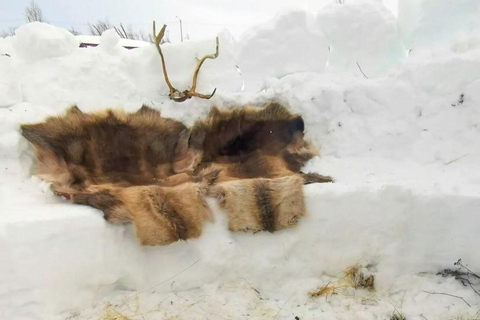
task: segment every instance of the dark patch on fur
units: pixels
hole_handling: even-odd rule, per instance
[[[159,197],[158,195],[150,194],[150,199],[155,210],[157,214],[161,215],[167,218],[172,228],[177,235],[178,239],[184,240],[188,239],[188,226],[186,222],[180,214],[176,211],[174,207],[167,203],[163,197]],[[157,193],[162,191],[158,190]]]
[[[83,204],[91,206],[98,209],[102,210],[116,206],[121,204],[121,201],[116,197],[108,192],[104,190],[96,193],[83,193],[79,192],[72,195],[72,202],[78,204]]]
[[[295,153],[285,152],[283,155],[283,159],[284,159],[287,165],[288,169],[294,172],[299,172],[304,165],[312,158],[312,155],[307,153]]]
[[[186,222],[182,217],[175,209],[172,205],[171,207],[168,203],[166,203],[162,205],[162,212],[169,220],[177,233],[179,239],[186,240],[188,237],[188,227]]]
[[[22,135],[35,145],[52,150],[57,157],[64,160],[69,166],[75,165],[77,171],[83,174],[75,174],[71,172],[75,184],[82,185],[87,179],[92,183],[110,183],[127,182],[131,185],[137,185],[150,184],[159,179],[164,179],[174,171],[168,169],[174,155],[179,133],[187,128],[181,123],[171,119],[162,118],[157,110],[144,106],[137,112],[119,117],[110,109],[106,115],[85,114],[75,106],[68,110],[66,116],[50,117],[43,123],[32,125],[21,125]],[[163,165],[167,168],[163,171],[156,171],[157,165]],[[146,161],[147,165],[140,165]]]
[[[79,109],[77,105],[75,105],[71,106],[67,111],[67,114],[83,114],[83,112]]]
[[[303,173],[304,172],[301,173],[304,179],[304,184],[319,183],[323,183],[334,182],[333,178],[329,176],[325,176],[315,173]]]
[[[109,221],[116,218],[114,213],[117,208],[123,206],[123,202],[115,196],[105,190],[95,193],[85,193],[81,192],[75,193],[71,195],[71,200],[73,203],[87,205],[103,211],[105,220]]]
[[[135,176],[141,175],[139,163],[141,154],[138,142],[139,138],[136,130],[126,124],[122,123],[111,113],[104,121],[98,122],[93,125],[88,127],[88,136],[93,138],[92,143],[96,154],[101,154],[101,167],[102,173],[116,178],[114,182],[124,180],[135,184]],[[88,167],[89,172],[93,172],[96,168]]]
[[[259,180],[254,182],[254,188],[255,198],[257,206],[260,211],[260,215],[264,229],[270,232],[275,232],[275,214],[272,202],[272,198],[268,186],[267,182],[264,180]]]
[[[150,114],[159,116],[161,115],[160,111],[150,107],[144,104],[143,104],[141,108],[135,113],[138,114]]]
[[[270,103],[264,108],[250,108],[227,110],[221,111],[213,107],[206,120],[197,122],[192,129],[192,137],[195,137],[195,145],[198,149],[200,144],[204,152],[204,161],[209,162],[226,161],[235,162],[261,150],[263,154],[272,155],[277,154],[287,145],[291,142],[295,133],[299,132],[303,135],[304,123],[300,116],[292,114],[284,107],[277,103]]]
[[[240,161],[229,166],[228,175],[232,177],[241,178],[255,178],[264,177],[268,178],[272,177],[273,167],[266,157],[259,153],[255,153],[249,157],[240,160]]]

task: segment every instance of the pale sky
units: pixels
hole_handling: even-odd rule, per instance
[[[273,17],[279,12],[292,8],[303,9],[315,12],[325,5],[334,0],[172,0],[168,1],[152,0],[40,0],[35,0],[42,10],[45,19],[52,24],[69,29],[72,27],[84,34],[88,34],[88,23],[93,23],[101,19],[116,24],[121,22],[125,25],[131,25],[135,30],[142,29],[147,32],[151,32],[152,19],[156,20],[158,24],[167,24],[171,41],[176,42],[180,41],[179,21],[176,16],[181,17],[183,24],[183,33],[189,35],[190,39],[194,40],[213,37],[221,31],[227,29],[236,37],[253,25],[264,22]],[[24,10],[31,0],[0,0],[0,31],[13,27],[19,26],[25,23]],[[396,14],[397,0],[383,0],[386,5]]]

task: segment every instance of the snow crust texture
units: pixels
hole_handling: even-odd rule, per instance
[[[212,100],[192,99],[180,104],[168,100],[158,52],[152,44],[128,51],[114,32],[105,32],[96,48],[78,48],[78,40],[63,29],[35,22],[18,28],[16,36],[0,40],[0,319],[101,319],[119,313],[134,319],[322,319],[389,319],[398,312],[408,319],[476,319],[480,305],[480,296],[453,278],[435,275],[460,259],[479,275],[480,208],[480,72],[479,3],[474,0],[448,1],[400,1],[398,19],[384,8],[380,1],[349,1],[332,3],[319,12],[287,12],[234,40],[227,31],[220,33],[220,57],[203,63],[197,92],[208,93],[218,88]],[[224,108],[250,103],[257,104],[273,99],[283,101],[305,119],[307,137],[320,146],[323,155],[310,161],[304,170],[333,176],[337,183],[305,186],[308,215],[296,228],[275,233],[235,234],[228,231],[225,214],[210,200],[216,222],[207,225],[201,238],[158,248],[139,248],[131,227],[106,224],[98,210],[72,205],[52,194],[47,184],[31,176],[32,150],[19,133],[19,124],[40,121],[75,104],[86,112],[112,107],[135,111],[144,103],[159,109],[164,117],[172,117],[190,125],[214,105]],[[190,87],[196,58],[215,51],[215,39],[162,45],[170,78],[176,89],[184,90]],[[375,277],[375,292],[344,287],[338,294],[312,298],[307,293],[340,278],[343,270],[356,264]]]

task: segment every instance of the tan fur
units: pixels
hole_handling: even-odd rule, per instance
[[[271,232],[287,228],[297,224],[298,220],[306,214],[302,187],[303,183],[303,179],[298,176],[288,176],[274,179],[248,179],[224,182],[212,187],[209,192],[213,196],[219,200],[220,207],[227,212],[229,219],[229,229],[232,231],[245,231],[249,230],[255,232],[266,230]],[[262,203],[266,202],[266,205],[258,205]]]
[[[156,186],[146,187],[134,187],[136,190],[132,192],[125,190],[123,196],[126,206],[132,214],[137,236],[142,245],[165,245],[180,240],[185,240],[191,238],[196,238],[201,235],[204,221],[208,220],[212,221],[213,216],[203,196],[204,192],[198,184],[187,183],[182,185],[174,187],[160,187]]]
[[[306,215],[306,210],[303,191],[303,179],[299,176],[289,176],[270,180],[269,182],[272,193],[273,202],[275,207],[275,230],[281,230],[296,225],[300,218]]]
[[[185,183],[176,187],[144,186],[138,186],[124,187],[108,184],[90,187],[86,192],[78,192],[74,190],[60,190],[53,188],[55,193],[62,195],[68,198],[74,203],[92,206],[103,211],[106,220],[113,223],[134,223],[137,237],[142,245],[165,245],[180,240],[200,237],[204,221],[213,221],[213,216],[204,198],[207,189],[200,184],[192,183]]]

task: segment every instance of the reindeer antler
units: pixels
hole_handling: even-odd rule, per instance
[[[217,36],[216,41],[216,52],[213,54],[206,55],[202,58],[197,60],[197,65],[194,71],[192,86],[189,90],[180,91],[174,87],[169,80],[168,75],[166,68],[165,59],[160,46],[160,43],[165,33],[166,26],[165,24],[157,35],[156,31],[156,25],[154,20],[153,23],[153,34],[155,38],[155,45],[160,55],[161,59],[162,67],[165,81],[169,88],[169,98],[177,102],[182,102],[193,97],[193,96],[205,99],[209,99],[216,93],[216,87],[210,95],[197,93],[196,90],[198,74],[202,65],[206,59],[214,59],[218,57],[219,53],[219,40]]]

